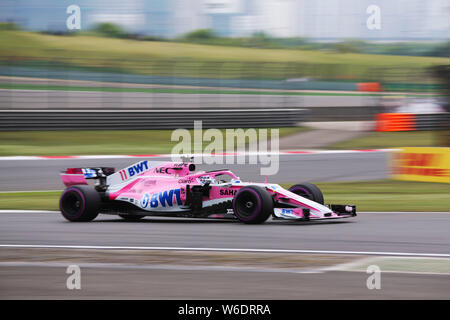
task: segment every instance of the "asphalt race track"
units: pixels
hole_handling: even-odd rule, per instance
[[[327,222],[294,223],[286,221],[270,221],[262,225],[247,225],[234,221],[147,217],[140,222],[128,223],[113,215],[102,215],[90,223],[69,223],[58,213],[0,213],[0,244],[65,245],[174,247],[201,248],[228,248],[318,250],[333,250],[340,251],[450,254],[450,231],[450,214],[444,213],[360,213],[357,217]]]
[[[64,287],[67,276],[65,267],[0,267],[0,299],[165,299],[189,300],[193,299],[246,300],[264,299],[277,300],[345,299],[353,300],[366,299],[449,299],[450,275],[404,274],[386,273],[382,275],[382,286],[380,290],[367,290],[366,283],[368,275],[363,272],[336,272],[299,274],[234,271],[156,270],[100,268],[83,268],[81,290],[68,290]]]
[[[356,153],[316,154],[303,154],[279,155],[279,173],[268,177],[270,182],[279,183],[294,183],[310,181],[322,182],[327,181],[351,181],[384,179],[388,177],[389,170],[388,165],[389,152],[360,152]],[[40,160],[0,160],[0,191],[62,190],[64,186],[60,180],[59,174],[61,170],[70,167],[88,167],[111,166],[120,169],[145,158],[138,158],[134,159],[124,158],[116,159],[62,159]],[[263,182],[265,178],[260,175],[260,165],[254,165],[224,164],[222,165],[199,165],[198,170],[208,170],[224,168],[229,168],[244,180],[256,182]],[[167,158],[148,159],[152,161],[171,161]]]
[[[41,265],[32,265],[40,260],[24,256],[19,263],[0,263],[0,298],[161,298],[165,299],[182,298],[248,299],[250,294],[252,299],[385,299],[389,298],[436,299],[450,298],[449,231],[450,213],[361,213],[357,218],[327,223],[287,223],[283,221],[270,221],[262,225],[245,225],[237,222],[209,220],[157,218],[147,218],[138,222],[126,222],[115,216],[101,216],[92,222],[84,223],[69,223],[59,213],[1,212],[0,217],[0,253],[5,257],[6,245],[44,245],[146,247],[166,247],[162,252],[172,248],[202,250],[198,248],[234,249],[319,250],[337,256],[333,251],[347,251],[346,256],[353,255],[365,257],[372,252],[375,256],[413,254],[436,256],[444,256],[444,272],[382,273],[382,290],[368,290],[366,286],[367,273],[360,272],[312,270],[305,272],[268,271],[264,269],[251,272],[242,268],[216,269],[208,265],[202,269],[183,265],[183,259],[176,263],[176,268],[163,265],[136,267],[134,259],[119,267],[109,264],[94,265],[83,267],[85,277],[83,290],[75,292],[64,289],[66,265],[53,265],[47,260]],[[84,257],[79,252],[73,262]],[[62,261],[59,253],[53,261]]]

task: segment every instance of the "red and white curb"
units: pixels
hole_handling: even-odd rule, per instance
[[[303,155],[326,154],[339,154],[362,153],[382,153],[398,151],[398,149],[359,149],[355,150],[289,150],[277,152],[232,152],[226,153],[204,154],[190,154],[185,156],[202,157],[211,157],[218,156],[216,157],[231,156],[244,156],[277,155]],[[74,155],[52,156],[6,156],[0,157],[0,161],[3,160],[54,160],[77,159],[110,159],[133,158],[170,158],[173,156],[179,157],[182,155],[174,154],[145,154],[141,155]]]

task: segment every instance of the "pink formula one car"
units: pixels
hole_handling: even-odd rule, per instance
[[[243,182],[228,169],[196,172],[194,163],[170,162],[153,165],[146,159],[117,172],[112,168],[69,168],[61,174],[62,180],[67,187],[60,197],[60,211],[68,221],[91,221],[100,213],[118,215],[126,220],[137,220],[145,216],[159,216],[209,218],[236,218],[242,222],[252,224],[263,223],[272,215],[274,219],[303,220],[335,219],[356,216],[355,205],[324,205],[323,193],[314,185],[309,183],[297,184],[287,190],[276,184]],[[95,187],[88,185],[87,179],[97,179]]]

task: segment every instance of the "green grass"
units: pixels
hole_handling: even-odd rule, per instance
[[[347,182],[325,183],[317,183],[324,195],[326,203],[347,204],[355,204],[358,211],[450,211],[450,201],[449,184],[418,182],[409,182],[389,180],[381,180],[379,181]],[[284,184],[285,188],[291,185]]]
[[[325,148],[334,149],[366,149],[387,148],[410,147],[419,147],[436,146],[439,142],[438,131],[407,131],[405,132],[372,132],[357,138],[340,142],[328,146]]]
[[[277,91],[267,90],[263,91],[259,90],[245,90],[211,89],[195,88],[191,89],[171,88],[143,88],[121,87],[107,87],[93,86],[89,87],[81,86],[50,85],[28,84],[4,83],[0,83],[0,89],[23,90],[41,90],[64,91],[78,91],[101,92],[133,92],[156,93],[171,93],[194,94],[235,94],[258,95],[297,95],[320,96],[378,96],[379,94],[356,92],[334,92],[300,91]],[[412,94],[412,96],[424,96],[420,94]],[[430,96],[428,93],[426,96]]]
[[[324,183],[317,183],[324,193],[326,203],[349,204],[355,204],[358,211],[431,211],[450,211],[450,194],[448,191],[449,185],[445,184],[417,182],[408,182],[388,180],[380,181],[348,182]],[[61,191],[46,192],[32,192],[0,193],[0,209],[33,210],[58,210],[58,202]],[[293,184],[283,184],[284,187],[288,187]]]
[[[0,31],[0,41],[3,45],[0,54],[0,59],[9,64],[21,64],[51,66],[73,66],[131,73],[202,77],[229,78],[257,78],[284,79],[304,75],[315,76],[323,78],[348,77],[363,79],[371,78],[373,74],[368,70],[376,70],[393,67],[397,68],[395,77],[398,81],[407,80],[424,82],[419,79],[411,79],[412,70],[422,73],[428,66],[449,64],[450,58],[397,56],[344,53],[308,50],[266,49],[243,48],[168,42],[126,40],[88,36],[54,36],[28,32],[12,31]],[[398,71],[404,71],[405,77],[397,79]],[[278,63],[290,63],[289,67],[273,65]],[[250,61],[253,65],[243,64]],[[386,79],[384,72],[381,76]],[[164,63],[170,61],[169,65]]]
[[[278,95],[301,96],[380,96],[376,93],[358,92],[336,92],[320,91],[322,92],[304,90],[300,91],[296,91],[252,90],[243,90],[237,89],[233,90],[225,89],[185,88],[152,88],[122,87],[112,87],[94,86],[88,87],[84,86],[62,85],[20,84],[16,83],[0,83],[0,89],[19,90],[40,90],[63,91],[77,91],[100,92],[128,92],[151,93],[170,93],[193,94],[224,94],[267,95]],[[409,93],[404,96],[413,97],[427,97],[440,96],[437,94]]]
[[[23,155],[96,155],[119,154],[147,154],[170,153],[172,148],[179,142],[170,142],[173,130],[108,130],[104,131],[100,130],[98,131],[32,131],[0,132],[0,156]],[[308,130],[301,127],[292,127],[290,128],[279,128],[280,137]],[[207,146],[210,142],[203,142],[203,147]],[[193,132],[191,129],[191,137],[193,137]],[[225,130],[221,130],[223,134]]]
[[[50,191],[44,191],[42,192],[28,192],[6,193],[0,193],[0,209],[23,210],[58,210],[59,202],[59,197],[62,192]]]

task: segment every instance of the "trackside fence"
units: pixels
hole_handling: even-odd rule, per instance
[[[305,120],[308,114],[308,110],[302,109],[275,108],[277,109],[252,109],[224,110],[149,110],[145,111],[139,110],[115,111],[94,110],[66,111],[31,111],[27,110],[15,111],[0,111],[0,131],[45,130],[131,130],[162,129],[193,128],[195,120],[202,120],[202,128],[246,128],[251,127],[255,128],[274,127],[292,127]]]

